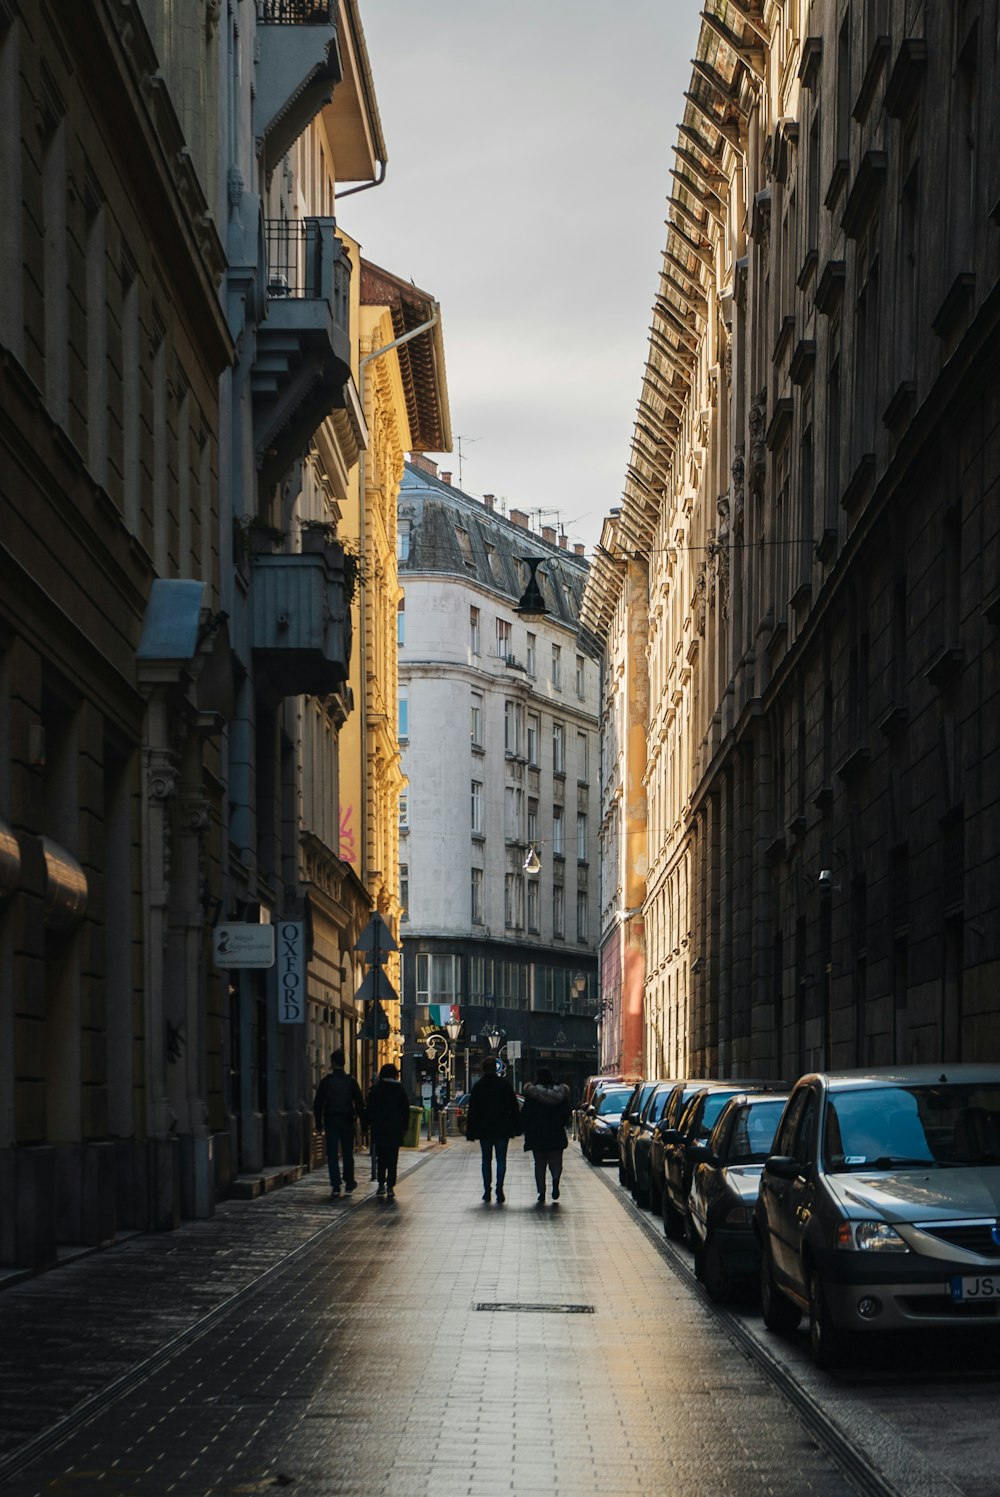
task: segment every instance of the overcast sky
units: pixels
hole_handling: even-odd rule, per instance
[[[385,185],[344,199],[337,208],[341,227],[361,241],[365,257],[431,293],[441,303],[455,454],[439,463],[455,477],[469,494],[493,493],[541,524],[560,525],[590,552],[607,511],[620,501],[662,247],[672,153],[698,31],[699,0],[362,0],[361,8],[388,153]]]

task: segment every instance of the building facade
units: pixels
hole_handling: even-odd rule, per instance
[[[708,6],[674,154],[668,227],[625,492],[589,581],[583,616],[609,621],[597,589],[622,592],[627,564],[639,558],[649,571],[648,863],[644,906],[647,1016],[666,1044],[647,1038],[646,1068],[680,1074],[795,1076],[808,1067],[987,1058],[995,1054],[1000,1023],[996,859],[998,761],[990,729],[997,693],[998,412],[997,105],[997,6],[988,0],[945,7],[791,2]]]
[[[534,1064],[547,1063],[574,1086],[596,1063],[594,1022],[599,919],[598,667],[578,642],[578,610],[588,567],[580,548],[571,551],[550,526],[534,534],[523,512],[498,513],[493,496],[473,500],[425,459],[407,464],[398,500],[400,602],[398,730],[407,785],[399,805],[404,999],[408,1059],[421,1066],[423,1033],[434,1026],[441,1006],[458,1005],[464,1024],[456,1085],[485,1051],[488,1026],[521,1043],[517,1080]],[[526,621],[516,611],[529,577],[525,556],[542,559],[537,571],[546,609],[545,617]]]

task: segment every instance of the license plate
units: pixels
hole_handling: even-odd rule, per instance
[[[956,1302],[970,1302],[992,1300],[1000,1300],[1000,1273],[994,1275],[973,1277],[956,1276],[951,1278],[950,1283],[951,1299]]]

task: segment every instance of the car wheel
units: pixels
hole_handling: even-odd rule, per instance
[[[850,1334],[839,1329],[833,1324],[821,1278],[815,1268],[809,1276],[809,1332],[811,1348],[814,1360],[820,1368],[829,1369],[844,1365],[849,1357],[851,1342]]]
[[[663,1193],[663,1200],[662,1211],[665,1235],[669,1238],[676,1241],[682,1240],[684,1235],[684,1223],[683,1218],[673,1205],[670,1199],[668,1191],[665,1189]]]
[[[637,1205],[643,1208],[648,1208],[650,1204],[650,1194],[648,1186],[643,1185],[636,1175],[633,1191],[633,1195]]]
[[[790,1332],[798,1326],[801,1317],[799,1309],[782,1292],[775,1282],[769,1249],[764,1245],[761,1252],[760,1290],[762,1314],[765,1326],[770,1330],[778,1332]]]
[[[651,1171],[648,1195],[649,1201],[649,1208],[653,1213],[659,1215],[662,1211],[662,1186],[658,1179]]]
[[[717,1242],[713,1234],[709,1234],[700,1250],[702,1261],[702,1271],[698,1276],[701,1280],[710,1298],[717,1303],[727,1303],[732,1297],[732,1284],[724,1266]]]

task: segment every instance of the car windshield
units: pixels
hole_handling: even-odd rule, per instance
[[[857,1089],[831,1094],[827,1102],[825,1136],[825,1166],[832,1171],[913,1167],[1000,1164],[1000,1090],[996,1086],[942,1083]]]
[[[786,1099],[781,1098],[776,1100],[749,1104],[741,1109],[733,1128],[728,1156],[728,1163],[762,1163],[770,1154],[774,1136]]]
[[[702,1131],[706,1133],[710,1131],[714,1125],[726,1103],[734,1093],[730,1092],[710,1093],[706,1098],[700,1126]]]
[[[597,1101],[597,1111],[598,1115],[621,1113],[630,1094],[626,1089],[618,1091],[609,1091],[602,1094]]]
[[[652,1096],[645,1113],[645,1121],[655,1123],[660,1120],[670,1095],[670,1089],[666,1088]]]

